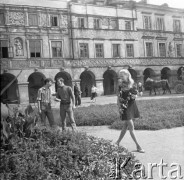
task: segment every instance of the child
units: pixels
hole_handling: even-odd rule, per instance
[[[134,130],[134,126],[133,119],[138,118],[139,118],[139,112],[136,104],[135,99],[137,95],[137,90],[136,90],[134,85],[134,81],[131,76],[131,75],[127,69],[124,69],[119,72],[119,78],[120,76],[119,83],[117,103],[119,108],[120,116],[121,119],[124,123],[124,125],[119,137],[119,138],[116,143],[119,146],[120,141],[122,140],[127,130],[128,129],[132,138],[134,141],[137,147],[137,151],[141,153],[143,153],[145,152],[141,147],[137,141]]]
[[[138,85],[138,91],[140,96],[144,95],[143,94],[143,87],[141,82],[139,82]]]
[[[96,95],[97,89],[93,84],[91,91],[91,101],[94,102],[96,101]]]

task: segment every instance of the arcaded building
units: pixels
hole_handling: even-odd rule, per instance
[[[72,86],[75,82],[79,83],[82,91],[82,96],[90,96],[90,91],[93,84],[97,86],[99,95],[107,95],[115,93],[119,70],[126,67],[130,72],[136,82],[143,82],[149,77],[156,79],[168,79],[171,87],[176,80],[180,78],[181,68],[184,64],[184,9],[177,9],[169,7],[166,3],[160,6],[148,4],[145,0],[137,3],[133,1],[111,0],[91,0],[70,2],[66,2],[58,0],[26,1],[1,0],[0,9],[0,46],[1,68],[1,80],[2,84],[1,89],[5,86],[22,71],[15,81],[1,97],[10,102],[34,102],[36,98],[38,88],[42,86],[45,77],[50,77],[56,80],[58,76],[65,78],[65,84]],[[57,87],[53,85],[52,90],[56,91]]]

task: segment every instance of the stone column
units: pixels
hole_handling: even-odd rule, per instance
[[[99,79],[96,79],[97,95],[99,96],[104,95],[103,82],[103,78]]]
[[[178,81],[178,76],[177,78],[178,74],[177,76],[177,70],[172,70],[171,72],[170,79],[169,83],[171,84],[169,84],[171,88],[175,88],[174,87],[176,83],[174,83]]]
[[[24,10],[24,19],[26,28],[28,25],[29,27],[29,20],[28,13],[28,9],[26,7]]]
[[[20,104],[29,104],[29,100],[28,85],[30,83],[26,82],[20,82],[22,83],[18,83],[18,88],[19,94]]]
[[[55,101],[56,96],[56,92],[55,85],[56,81],[55,80],[52,84],[51,88],[50,86],[51,94],[51,106],[54,107],[58,107],[58,105],[61,104],[57,101]]]
[[[51,88],[50,86],[51,94],[52,94],[56,93],[55,84],[57,82],[53,82]]]
[[[74,90],[75,83],[77,83],[79,88],[80,88],[80,83],[81,79],[73,79],[72,82],[72,89]]]
[[[137,75],[137,84],[139,82],[144,83],[144,76],[141,75]]]
[[[9,25],[9,8],[5,8],[5,24],[8,25]]]

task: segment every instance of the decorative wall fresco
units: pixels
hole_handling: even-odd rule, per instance
[[[47,14],[41,13],[41,17],[40,15],[41,20],[40,23],[41,21],[41,26],[46,27],[47,27]]]
[[[10,10],[9,15],[9,24],[14,25],[25,25],[25,22],[24,13],[20,12],[11,12]]]
[[[56,68],[63,67],[69,67],[69,68],[73,67],[77,67],[79,68],[88,66],[91,67],[105,67],[112,66],[112,67],[128,65],[149,66],[156,66],[160,65],[162,66],[175,65],[179,65],[184,64],[184,59],[178,58],[166,58],[168,59],[156,58],[149,59],[141,58],[134,58],[130,59],[97,59],[77,60],[64,60],[66,59],[58,60],[32,60],[2,60],[1,63],[1,69],[8,69],[6,68],[13,69],[21,69],[37,67],[48,68],[52,67]]]

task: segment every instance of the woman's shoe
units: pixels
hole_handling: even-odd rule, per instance
[[[137,148],[137,152],[141,153],[145,153],[145,150],[143,149]]]

